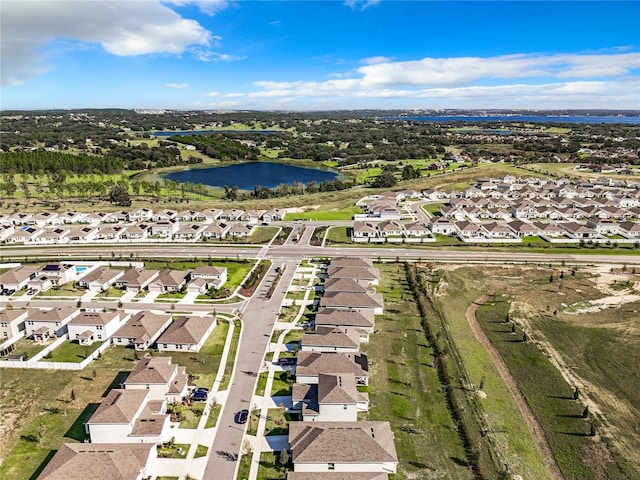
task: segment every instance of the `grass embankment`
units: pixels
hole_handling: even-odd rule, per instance
[[[640,428],[636,420],[640,414],[640,377],[636,367],[639,363],[640,326],[637,314],[640,305],[638,301],[622,304],[612,316],[611,311],[590,308],[589,300],[599,299],[615,291],[610,285],[598,286],[608,274],[589,272],[582,268],[572,275],[569,269],[529,268],[469,267],[446,272],[442,285],[446,287],[441,301],[463,356],[469,359],[468,368],[476,384],[483,378],[486,397],[481,401],[490,418],[498,421],[494,429],[519,438],[509,425],[516,417],[501,400],[501,389],[496,390],[495,375],[488,375],[485,354],[476,347],[463,315],[464,305],[489,289],[506,294],[493,304],[479,309],[478,317],[486,332],[502,356],[546,434],[549,443],[566,478],[634,478],[640,464],[635,453],[640,447]],[[568,383],[549,360],[548,345],[561,355],[565,370],[576,378],[575,382]],[[593,409],[584,420],[585,395],[594,400],[602,413],[593,417]],[[621,282],[640,280],[640,276],[628,272],[616,274]],[[513,326],[502,324],[508,311],[511,321],[516,323],[516,333],[510,333]],[[573,383],[579,383],[581,390],[577,401],[573,400]],[[596,437],[590,437],[591,421],[596,427]],[[528,337],[526,342],[521,342],[523,329]],[[509,452],[520,450],[512,447]]]
[[[425,338],[416,304],[408,287],[404,270],[400,264],[394,265],[379,265],[381,272],[381,283],[378,290],[385,297],[385,315],[376,317],[377,335],[372,335],[369,344],[361,344],[373,363],[369,371],[370,411],[362,417],[372,420],[389,421],[395,434],[395,444],[400,463],[396,479],[417,478],[425,473],[436,478],[459,479],[470,479],[475,477],[469,468],[465,449],[447,407],[446,395],[441,384],[433,357],[434,353]]]

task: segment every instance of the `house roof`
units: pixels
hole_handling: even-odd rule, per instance
[[[372,268],[373,266],[373,261],[367,258],[353,257],[334,257],[331,261],[331,266],[338,267],[349,267]]]
[[[152,270],[132,268],[126,271],[123,276],[118,279],[118,282],[123,283],[129,285],[141,285],[158,276],[160,271],[156,270]]]
[[[337,375],[319,374],[318,379],[318,404],[353,404],[358,402],[358,393],[354,374],[341,374]]]
[[[111,281],[123,275],[123,271],[121,270],[105,268],[99,268],[92,271],[87,274],[82,278],[82,282],[88,284],[93,282],[97,282],[101,284]]]
[[[40,322],[58,322],[62,321],[72,315],[79,310],[74,307],[56,307],[49,310],[29,309],[28,319],[31,321]]]
[[[127,385],[146,384],[168,384],[176,372],[177,365],[171,363],[171,357],[145,357],[140,359],[132,371],[124,382],[125,388]]]
[[[329,292],[325,292],[320,301],[320,307],[336,307],[359,308],[369,308],[373,309],[383,307],[383,300],[381,294],[347,292],[335,291],[331,291]]]
[[[316,326],[325,325],[347,326],[362,327],[374,327],[374,314],[370,311],[365,311],[363,312],[350,309],[320,308],[316,315],[315,322]]]
[[[365,267],[354,267],[344,266],[346,267],[330,265],[327,270],[329,277],[334,278],[346,278],[370,280],[375,280],[379,279],[379,273],[377,269]]]
[[[346,347],[353,348],[358,348],[360,335],[355,329],[320,326],[318,326],[315,332],[306,332],[301,339],[301,345],[306,346]]]
[[[218,277],[222,275],[227,271],[226,267],[210,266],[200,266],[191,271],[192,276],[195,275],[206,277]]]
[[[41,269],[37,266],[28,265],[24,265],[12,269],[5,272],[0,275],[0,284],[16,284],[20,283],[29,278]]]
[[[28,310],[24,309],[20,309],[8,310],[0,310],[0,323],[10,323],[20,318],[27,316]]]
[[[203,336],[209,329],[214,319],[205,317],[185,316],[179,316],[174,321],[160,337],[157,343],[176,344],[195,344],[199,343]]]
[[[147,390],[137,389],[112,389],[94,413],[87,422],[87,424],[128,424],[134,419],[142,406],[147,400],[149,393]]]
[[[135,338],[136,342],[143,342],[152,337],[171,319],[171,316],[167,314],[160,315],[147,312],[139,312],[126,322],[121,328],[117,330],[113,337],[124,338]]]
[[[69,325],[107,325],[112,321],[118,318],[120,314],[116,311],[117,312],[82,312],[77,316],[72,319],[69,323]]]
[[[152,283],[160,285],[177,287],[183,284],[188,273],[187,271],[169,270],[165,270],[159,274],[158,278],[155,279]]]
[[[351,373],[357,376],[368,376],[368,363],[367,356],[363,354],[329,353],[307,352],[302,351],[298,353],[296,368],[296,375],[300,376],[309,375],[313,376],[321,374],[342,374]]]
[[[338,291],[360,293],[365,293],[370,291],[355,280],[350,278],[330,278],[325,281],[324,290],[325,292]]]
[[[388,422],[359,421],[359,422],[290,422],[289,440],[294,464],[299,463],[364,463],[397,462],[397,456],[394,443],[394,437]]]
[[[146,463],[155,444],[149,443],[107,444],[93,443],[64,443],[37,478],[39,480],[84,480],[90,478],[99,478],[103,480],[133,480],[138,478]]]

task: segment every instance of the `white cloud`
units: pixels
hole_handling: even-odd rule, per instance
[[[381,56],[374,56],[376,57],[371,57],[360,60],[362,64],[370,65],[374,65],[384,63],[388,63],[392,61],[393,61],[393,59],[389,57]]]
[[[245,95],[245,93],[236,92],[232,92],[224,95],[225,97],[230,98],[234,98],[241,97]]]
[[[193,5],[198,7],[200,11],[208,15],[213,15],[228,6],[228,2],[224,0],[163,0],[163,3],[165,3],[177,6],[182,6]]]
[[[187,83],[167,83],[166,82],[165,87],[176,89],[185,89],[189,87],[189,84]]]
[[[192,52],[200,61],[207,62],[220,62],[218,61],[226,62],[237,61],[246,58],[238,56],[238,57],[222,53],[200,48],[193,48]]]
[[[70,39],[83,44],[98,44],[111,54],[119,56],[132,56],[148,54],[164,54],[181,55],[189,46],[198,45],[209,47],[216,38],[196,21],[183,18],[158,0],[130,1],[116,1],[100,0],[84,1],[62,0],[9,0],[2,2],[1,31],[2,86],[19,84],[50,69],[43,48],[57,39]]]
[[[342,103],[362,100],[393,99],[408,101],[438,101],[444,106],[453,103],[459,106],[474,105],[516,107],[522,106],[575,107],[640,108],[640,80],[637,71],[640,61],[640,53],[630,53],[535,55],[524,54],[493,57],[426,58],[415,61],[394,62],[383,57],[374,57],[365,61],[366,65],[357,69],[355,78],[333,78],[323,81],[291,81],[285,82],[259,81],[252,84],[261,89],[247,94],[248,99],[269,99],[274,103],[279,98],[297,98],[299,102],[314,102],[337,99]]]
[[[205,96],[213,97],[217,97],[221,94],[220,93],[216,91],[212,91],[210,92],[202,94]]]
[[[345,0],[344,4],[348,7],[355,11],[363,11],[372,6],[378,5],[380,2],[380,0]]]

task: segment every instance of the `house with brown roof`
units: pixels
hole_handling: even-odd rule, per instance
[[[180,291],[183,286],[186,285],[186,279],[189,272],[188,271],[170,270],[164,270],[153,281],[148,284],[148,288],[150,292],[164,293]]]
[[[373,311],[369,310],[364,310],[360,311],[352,309],[320,308],[316,314],[314,323],[317,328],[322,326],[331,327],[344,327],[357,329],[369,333],[373,333],[375,326],[375,320]]]
[[[302,351],[298,353],[296,367],[296,380],[298,383],[313,384],[317,384],[319,374],[353,374],[358,385],[368,385],[368,357],[364,354],[352,353],[323,353]]]
[[[359,351],[361,334],[353,328],[341,328],[335,327],[317,326],[315,331],[311,332],[305,332],[300,341],[300,350],[311,352],[323,352],[356,353]]]
[[[91,479],[112,480],[143,480],[151,474],[153,464],[157,456],[156,444],[150,443],[122,444],[81,443],[63,443],[44,469],[38,476],[36,480],[82,480]]]
[[[201,278],[207,282],[207,289],[212,288],[220,289],[227,280],[227,268],[218,266],[200,266],[189,272],[189,282],[197,278]]]
[[[92,443],[153,443],[158,444],[168,440],[171,436],[169,416],[166,412],[166,404],[164,400],[152,400],[148,390],[136,389],[111,389],[107,395],[93,414],[85,423],[85,432],[90,436]]]
[[[330,265],[327,269],[327,275],[331,278],[350,278],[359,281],[364,281],[369,285],[377,285],[380,277],[378,270],[374,268],[359,267],[341,266]]]
[[[126,270],[122,276],[116,280],[115,285],[117,287],[129,291],[141,291],[148,287],[149,284],[158,277],[160,272],[158,270],[139,268],[133,268]]]
[[[230,225],[223,223],[213,223],[206,225],[206,228],[202,232],[202,237],[206,239],[207,238],[221,239],[225,237],[230,229]]]
[[[18,291],[26,287],[29,281],[35,278],[39,270],[39,267],[30,265],[22,265],[6,271],[0,275],[0,288]]]
[[[98,267],[98,268],[94,269],[82,277],[78,282],[79,286],[95,292],[107,291],[120,278],[125,274],[124,270]]]
[[[13,337],[25,329],[25,324],[28,314],[28,310],[24,309],[20,310],[8,310],[0,310],[0,342]]]
[[[113,334],[111,338],[114,345],[131,346],[137,350],[144,350],[152,346],[158,338],[166,329],[172,321],[171,315],[167,314],[155,314],[150,312],[142,311],[137,313],[133,316]]]
[[[324,293],[320,300],[320,307],[327,308],[366,310],[372,310],[374,314],[383,315],[384,305],[382,295],[373,293],[361,293],[334,291]]]
[[[123,321],[129,317],[129,314],[122,314],[116,310],[111,312],[82,312],[70,320],[67,326],[70,342],[75,340],[82,345],[91,345],[96,341],[101,342],[107,339],[121,326]]]
[[[291,447],[294,472],[370,472],[395,473],[397,469],[398,459],[394,443],[394,436],[388,422],[361,421],[363,422],[291,422],[289,428],[289,442]]]
[[[178,316],[157,341],[157,347],[159,351],[183,351],[198,352],[206,340],[212,332],[216,325],[216,320],[212,317],[186,316]]]
[[[187,394],[188,377],[184,366],[173,364],[171,357],[146,357],[138,361],[138,362],[121,387],[128,389],[149,391],[151,400],[163,400],[169,403],[176,401],[180,401]]]
[[[354,374],[329,375],[319,374],[318,384],[306,384],[294,383],[292,390],[292,405],[291,410],[300,411],[303,421],[347,421],[354,422],[358,420],[358,411],[368,411],[368,394],[358,392]]]
[[[359,282],[353,279],[349,278],[327,278],[324,284],[323,291],[326,292],[340,291],[345,292],[359,293],[363,293],[372,292],[371,288],[368,287],[366,282],[359,283]]]
[[[29,309],[25,325],[25,337],[31,337],[36,341],[42,341],[48,338],[59,337],[67,333],[67,325],[71,319],[80,313],[79,309],[72,307],[55,307],[48,310]]]

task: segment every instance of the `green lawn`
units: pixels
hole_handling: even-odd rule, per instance
[[[208,452],[208,449],[209,447],[202,445],[199,444],[196,449],[196,450],[194,458],[198,458],[206,456]]]
[[[272,396],[282,396],[291,395],[292,387],[292,377],[288,372],[282,371],[284,372],[275,372],[273,382],[271,393]]]
[[[351,220],[356,213],[362,213],[362,209],[354,205],[343,209],[321,210],[322,209],[314,210],[310,210],[306,212],[286,213],[285,220],[289,221],[298,219],[303,220],[323,221],[338,220]]]
[[[258,480],[285,480],[288,467],[281,464],[279,456],[280,452],[261,452],[259,465],[260,464],[258,472]]]
[[[180,444],[176,443],[169,446],[166,444],[161,447],[157,447],[158,457],[161,458],[167,458],[182,459],[186,458],[190,445],[188,444]]]
[[[72,283],[68,283],[61,286],[55,286],[45,291],[38,293],[34,298],[41,299],[45,299],[51,297],[79,297],[85,294],[87,290],[79,287]]]
[[[234,330],[232,338],[229,352],[223,375],[223,378],[220,384],[219,390],[222,391],[227,389],[234,369],[237,349],[241,332],[242,324],[237,321],[234,324]]]
[[[31,359],[44,349],[49,345],[55,341],[55,339],[51,339],[43,343],[37,342],[27,338],[22,338],[15,343],[15,349],[6,355],[18,355],[20,354],[25,356],[27,360]]]
[[[250,260],[246,261],[231,259],[199,259],[201,260],[185,261],[145,261],[145,268],[150,269],[164,269],[185,270],[194,269],[198,267],[207,265],[223,267],[227,268],[228,279],[224,287],[232,290],[240,284],[254,265],[254,262]]]
[[[340,244],[351,244],[351,233],[352,227],[336,226],[329,228],[328,233],[326,238],[327,244],[337,243]]]
[[[216,403],[215,403],[211,409],[205,425],[205,428],[212,428],[216,426],[218,418],[222,408],[220,404]]]
[[[119,298],[125,293],[124,290],[114,287],[110,287],[109,289],[103,292],[98,293],[94,298]]]
[[[66,341],[53,350],[47,358],[43,358],[43,361],[80,363],[98,348],[103,343],[99,342],[95,342],[89,346],[83,346],[75,341]]]
[[[369,344],[361,344],[373,363],[369,370],[370,377],[369,382],[370,410],[367,414],[361,415],[362,419],[390,421],[395,437],[395,444],[400,463],[394,479],[409,479],[418,478],[427,471],[435,478],[458,479],[470,479],[474,478],[467,464],[465,450],[449,413],[445,396],[432,356],[420,324],[420,319],[416,306],[407,287],[403,269],[398,265],[379,265],[382,277],[378,291],[385,296],[385,315],[376,317],[376,327],[380,333],[371,336]]]

